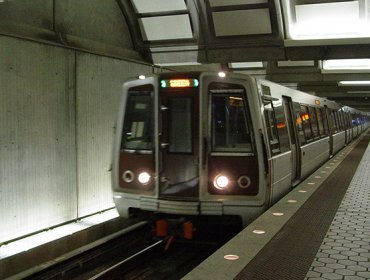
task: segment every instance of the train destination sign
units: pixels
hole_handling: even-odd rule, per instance
[[[160,81],[161,88],[183,88],[198,87],[199,85],[199,81],[196,79],[165,79]]]

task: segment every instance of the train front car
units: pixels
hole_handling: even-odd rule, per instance
[[[154,212],[190,216],[240,216],[244,225],[261,213],[266,206],[267,196],[266,169],[264,157],[260,99],[254,79],[244,75],[211,73],[195,73],[177,74],[167,73],[142,79],[133,80],[125,83],[123,89],[123,95],[117,128],[117,135],[114,151],[113,174],[113,195],[116,206],[121,216],[128,217],[131,211],[136,209]]]

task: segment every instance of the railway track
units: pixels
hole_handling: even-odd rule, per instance
[[[138,279],[163,280],[176,280],[181,278],[211,254],[219,247],[215,244],[193,243],[176,243],[171,246],[169,250],[164,250],[165,241],[160,240],[145,249],[130,257],[118,263],[104,271],[88,279],[91,280],[116,279],[134,280]]]
[[[92,280],[109,279],[179,279],[186,274],[216,250],[220,245],[220,243],[214,242],[174,242],[168,247],[168,239],[154,240],[152,235],[150,226],[143,222],[141,222],[123,235],[98,246],[39,272],[26,278],[27,280],[53,279],[84,280],[88,279]]]

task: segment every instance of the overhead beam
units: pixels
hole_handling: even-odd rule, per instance
[[[370,44],[355,44],[353,45],[335,45],[313,46],[287,47],[285,48],[286,56],[286,60],[313,60],[342,59],[347,59],[366,58],[370,57]]]

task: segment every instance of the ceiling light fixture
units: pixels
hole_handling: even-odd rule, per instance
[[[323,63],[323,69],[326,70],[369,70],[370,68],[370,59],[336,59],[332,60],[324,60]]]
[[[370,81],[340,81],[339,83],[338,81],[338,86],[370,86]]]

